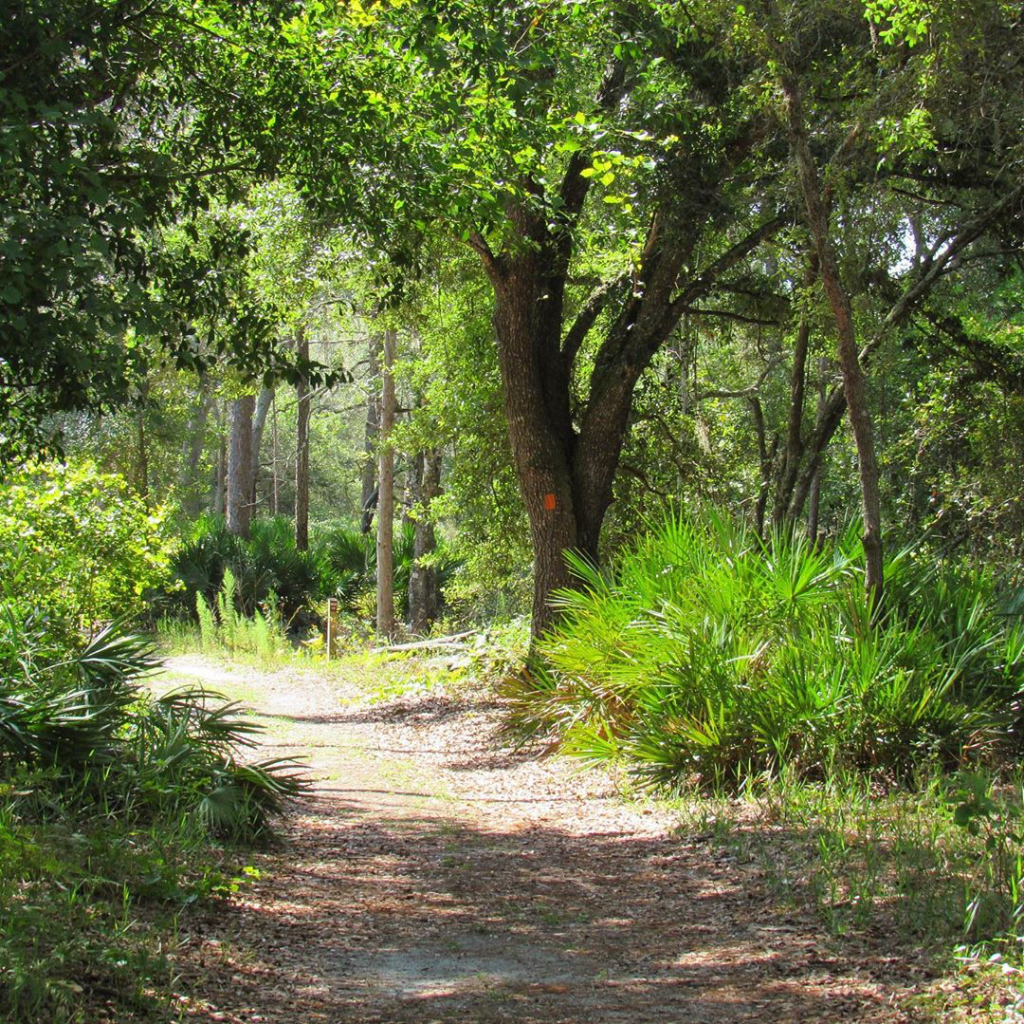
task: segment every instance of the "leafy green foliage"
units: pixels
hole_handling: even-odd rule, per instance
[[[246,87],[254,78],[251,50],[230,45],[231,31],[243,29],[268,39],[285,4],[269,0],[250,5],[180,2],[157,7],[137,0],[15,2],[0,26],[0,50],[13,55],[0,74],[0,458],[13,464],[60,443],[52,413],[87,409],[107,411],[131,400],[136,379],[150,361],[168,358],[180,367],[198,368],[218,353],[244,375],[294,372],[294,362],[280,349],[276,309],[245,288],[249,232],[210,211],[219,196],[234,199],[244,192],[260,162],[271,163],[277,147],[272,132],[239,128],[267,123],[258,92]],[[174,223],[181,228],[166,238],[161,231]]]
[[[133,821],[185,815],[197,819],[213,833],[252,837],[266,829],[268,816],[280,810],[283,800],[300,792],[301,784],[290,763],[281,761],[247,764],[238,759],[238,752],[250,744],[256,725],[242,717],[236,704],[216,704],[216,695],[194,690],[152,697],[139,686],[139,679],[156,666],[148,640],[113,625],[84,645],[54,633],[47,619],[27,606],[9,600],[0,602],[0,779],[12,779],[23,771],[42,771],[63,788],[66,797],[92,806],[98,801]]]
[[[100,473],[90,462],[74,465],[48,464],[27,466],[0,484],[0,573],[5,579],[7,590],[23,599],[63,613],[73,621],[87,624],[142,612],[147,594],[168,580],[170,558],[174,543],[169,534],[166,508],[152,509],[116,475]]]
[[[222,516],[203,516],[194,524],[191,535],[174,555],[171,570],[182,586],[165,594],[160,602],[180,613],[195,614],[200,595],[207,609],[198,613],[201,618],[215,610],[221,627],[235,621],[227,612],[232,607],[245,618],[263,619],[274,633],[277,623],[289,624],[306,621],[318,614],[316,605],[328,597],[337,597],[344,609],[351,610],[373,590],[376,568],[375,538],[344,526],[325,527],[314,532],[309,552],[296,550],[291,522],[283,517],[260,519],[253,523],[249,541],[228,532]],[[395,533],[394,570],[396,602],[400,613],[405,611],[413,562],[414,528],[407,523]],[[442,586],[451,576],[457,563],[442,550],[435,557],[435,564]],[[229,573],[231,581],[229,589],[224,586]]]
[[[862,771],[883,779],[903,778],[924,760],[948,765],[987,758],[1009,745],[1024,675],[1023,632],[998,613],[991,580],[982,575],[960,575],[916,558],[912,549],[901,552],[888,564],[889,595],[875,618],[863,595],[858,542],[850,529],[832,545],[817,547],[780,531],[763,543],[749,528],[710,513],[700,518],[671,517],[621,557],[614,572],[602,573],[577,560],[575,566],[585,589],[560,595],[565,621],[538,645],[546,667],[514,684],[522,724],[558,727],[566,750],[592,761],[622,756],[647,783],[674,786],[693,780],[705,784],[789,768],[804,776],[821,779],[841,770]]]
[[[287,622],[322,596],[321,562],[315,553],[298,551],[295,546],[291,523],[283,518],[257,520],[253,524],[250,539],[246,540],[228,532],[223,516],[203,516],[192,527],[191,533],[174,556],[171,569],[182,588],[168,592],[161,602],[180,613],[194,614],[198,594],[213,608],[222,588],[226,572],[230,571],[234,581],[233,594],[239,611],[249,615],[272,599]]]

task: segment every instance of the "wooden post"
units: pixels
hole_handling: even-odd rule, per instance
[[[326,659],[329,661],[332,655],[332,648],[336,641],[338,629],[337,619],[338,615],[338,598],[328,598],[327,603],[326,628],[326,642],[325,646],[326,654]]]

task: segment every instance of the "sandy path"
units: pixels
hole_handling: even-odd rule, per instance
[[[903,956],[830,943],[814,919],[799,912],[779,913],[751,863],[739,863],[707,842],[674,836],[669,815],[622,806],[600,774],[580,775],[561,760],[509,755],[494,739],[496,712],[488,702],[431,697],[372,706],[353,702],[360,694],[308,675],[231,670],[190,657],[170,661],[171,681],[200,680],[256,707],[267,725],[266,756],[297,753],[313,767],[316,793],[285,826],[283,847],[253,856],[262,878],[196,922],[184,939],[177,966],[197,999],[182,1019],[311,1024],[315,1022],[537,1022],[567,1024],[744,1021],[891,1021],[911,1019],[895,1007],[908,980],[899,978]]]

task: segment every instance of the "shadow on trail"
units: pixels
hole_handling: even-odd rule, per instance
[[[286,831],[287,851],[245,895],[244,906],[224,909],[214,928],[226,940],[232,985],[217,1009],[264,1022],[390,1022],[573,1024],[746,1021],[861,1021],[901,1019],[888,1004],[900,952],[835,947],[808,916],[778,912],[749,862],[677,839],[614,833],[579,835],[539,826],[486,827],[428,812],[382,818],[342,791],[320,800]]]

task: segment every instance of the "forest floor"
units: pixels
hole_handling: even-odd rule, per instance
[[[782,903],[764,876],[764,861],[731,853],[705,832],[679,829],[679,815],[664,805],[624,803],[609,776],[531,750],[512,752],[499,736],[499,707],[491,696],[437,691],[368,700],[365,678],[345,681],[297,669],[262,670],[190,657],[171,658],[159,686],[199,682],[252,706],[266,727],[259,756],[295,755],[310,764],[315,789],[283,825],[280,844],[250,856],[254,878],[237,892],[187,916],[174,957],[184,996],[177,1014],[182,1021],[271,1022],[275,1024],[510,1021],[567,1024],[746,1021],[901,1021],[926,1019],[907,1008],[907,996],[934,982],[923,951],[896,946],[883,927],[839,939],[829,934],[812,908],[792,900]]]

